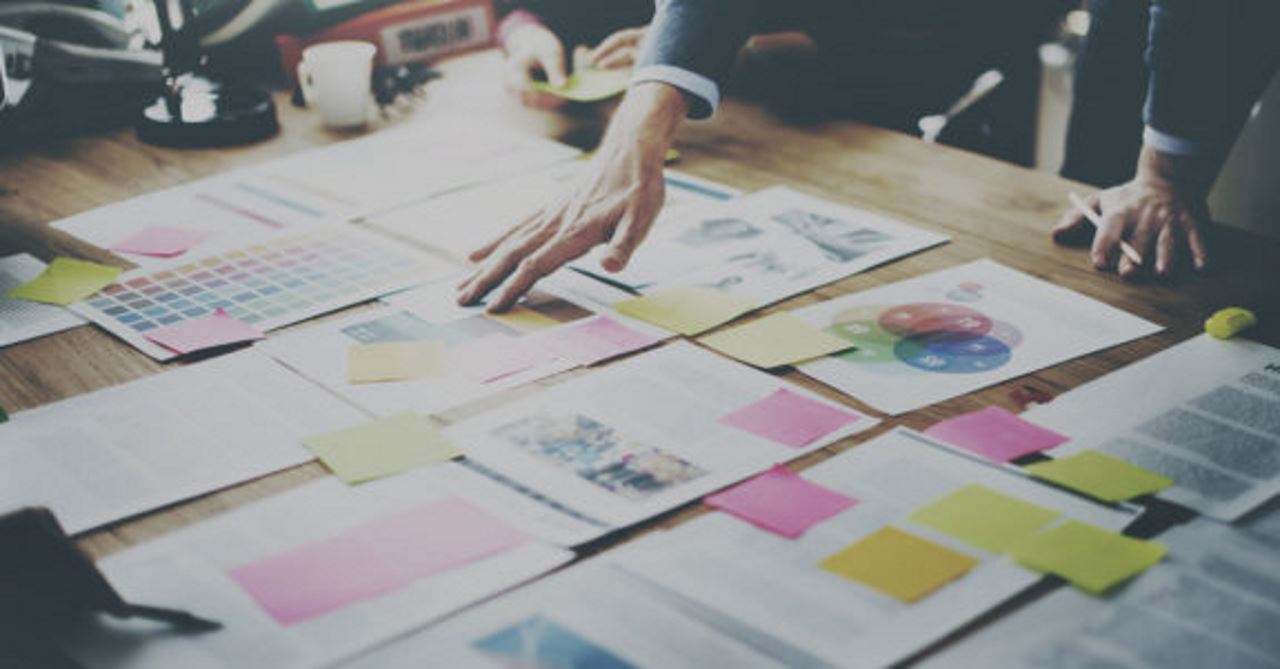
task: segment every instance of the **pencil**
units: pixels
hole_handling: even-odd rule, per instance
[[[1091,222],[1095,227],[1100,229],[1102,225],[1101,217],[1090,207],[1085,202],[1078,194],[1071,192],[1069,198],[1073,206]],[[1122,253],[1134,263],[1139,266],[1143,265],[1144,260],[1140,253],[1123,239],[1119,242]]]

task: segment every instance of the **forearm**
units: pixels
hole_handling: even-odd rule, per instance
[[[611,158],[621,153],[630,155],[646,173],[660,171],[664,163],[666,152],[673,142],[675,133],[688,111],[688,104],[683,93],[674,86],[658,82],[641,82],[632,86],[613,118],[601,143],[600,155]]]
[[[1189,205],[1203,203],[1212,187],[1222,161],[1217,155],[1182,155],[1160,151],[1150,146],[1144,146],[1140,153],[1136,172],[1138,179],[1170,188]]]

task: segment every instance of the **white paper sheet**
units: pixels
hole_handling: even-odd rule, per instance
[[[364,311],[345,319],[325,323],[281,336],[262,344],[263,350],[294,370],[378,416],[410,410],[426,414],[438,413],[578,366],[570,359],[551,355],[537,360],[537,364],[493,381],[474,378],[461,369],[452,369],[440,376],[394,382],[353,384],[348,381],[347,356],[351,345],[428,339],[445,341],[448,356],[486,337],[509,337],[514,341],[532,336],[555,337],[546,331],[531,335],[484,315],[484,307],[458,307],[454,279],[450,279],[385,298],[386,308]],[[537,309],[578,319],[564,323],[565,328],[590,316],[592,305],[576,306],[576,300],[561,298],[556,290],[535,292],[531,297]],[[625,298],[625,294],[584,277],[568,274],[556,284],[560,286],[589,284],[593,296],[605,291],[613,294],[613,302]],[[650,325],[629,321],[626,326],[664,339],[668,334]]]
[[[601,275],[637,289],[655,290],[676,285],[704,285],[755,300],[763,306],[947,241],[947,237],[861,210],[841,206],[782,187],[775,187],[726,202],[678,211],[660,221],[622,273]],[[598,253],[575,265],[586,271],[599,273]]]
[[[255,351],[246,351],[18,413],[0,427],[0,511],[26,505],[49,505],[68,532],[76,533],[306,462],[314,457],[300,444],[303,437],[364,422],[366,415]]]
[[[1201,335],[1080,387],[1024,414],[1029,420],[1072,437],[1072,441],[1050,452],[1054,457],[1089,449],[1099,449],[1171,478],[1178,484],[1159,495],[1215,518],[1232,521],[1280,494],[1280,350],[1242,339],[1224,341]]]
[[[667,511],[719,488],[873,426],[877,421],[865,416],[802,447],[793,448],[718,422],[720,418],[784,389],[828,406],[839,406],[765,374],[681,342],[637,356],[493,410],[446,430],[467,457],[468,466],[480,469],[539,504],[580,521],[579,535],[555,537],[557,541],[575,545]]]
[[[531,541],[477,561],[420,579],[405,587],[289,625],[278,624],[228,573],[229,569],[342,533],[351,528],[451,497],[467,501],[464,481],[468,474],[447,468],[420,470],[357,487],[346,486],[331,478],[311,483],[102,560],[100,567],[128,601],[179,608],[224,623],[223,630],[197,635],[174,634],[161,624],[97,619],[98,625],[87,624],[67,636],[63,646],[87,667],[145,669],[236,667],[315,667],[329,664],[547,572],[573,558],[570,552]]]
[[[768,638],[788,655],[814,658],[814,662],[834,666],[883,666],[902,661],[1040,580],[1042,575],[1020,567],[1008,557],[990,554],[906,519],[911,511],[973,482],[1064,514],[1060,521],[1070,518],[1118,531],[1134,517],[1126,511],[1100,506],[1036,483],[1012,471],[952,454],[919,434],[901,428],[870,441],[802,473],[807,479],[858,499],[859,504],[812,528],[799,540],[786,539],[724,514],[711,514],[674,529],[647,537],[615,556],[618,565],[640,578],[736,621],[744,641],[754,637]],[[917,602],[907,604],[818,568],[820,561],[888,523],[976,558],[981,563],[963,576]]]
[[[345,221],[401,206],[471,184],[502,177],[572,159],[580,152],[568,146],[531,136],[464,124],[415,123],[229,172],[95,209],[52,223],[54,227],[105,249],[153,224],[211,232],[210,237],[196,247],[200,254],[321,224]],[[157,267],[165,261],[136,254],[123,254],[141,267]]]
[[[855,343],[858,349],[801,365],[802,372],[890,414],[900,414],[1159,331],[1161,327],[1094,300],[1015,271],[986,259],[798,309],[791,314],[817,327],[825,328]]]
[[[35,278],[44,271],[45,264],[29,254],[16,254],[0,258],[0,347],[62,331],[83,324],[84,320],[71,311],[62,307],[14,299],[6,296],[9,291]]]
[[[919,666],[932,668],[989,666],[1058,669],[1085,667],[1173,669],[1280,667],[1280,588],[1280,560],[1273,546],[1259,542],[1243,532],[1206,520],[1199,520],[1158,537],[1171,550],[1166,559],[1113,596],[1098,599],[1067,587],[1016,611],[929,658]]]
[[[607,556],[582,563],[405,638],[342,665],[348,669],[406,669],[422,667],[428,660],[432,666],[504,669],[511,667],[581,667],[595,669],[625,669],[629,667],[690,667],[777,668],[801,665],[782,663],[752,649],[749,643],[725,635],[684,613],[680,606],[685,603],[612,565]]]
[[[374,226],[441,250],[461,260],[465,259],[472,251],[495,238],[546,206],[570,184],[588,165],[583,160],[556,164],[510,178],[481,184],[443,194],[423,202],[371,217],[369,222]],[[660,221],[682,208],[731,199],[740,193],[726,186],[668,169],[665,173],[666,197]]]

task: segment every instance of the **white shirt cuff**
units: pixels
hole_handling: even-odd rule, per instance
[[[698,99],[702,103],[690,106],[689,118],[704,119],[713,116],[720,101],[720,94],[717,84],[710,79],[694,72],[679,67],[668,65],[650,65],[639,68],[634,74],[631,81],[632,85],[643,82],[659,82],[669,84]]]
[[[1148,124],[1143,131],[1143,144],[1162,153],[1184,156],[1199,156],[1211,154],[1216,148],[1206,144],[1185,139],[1159,131]]]

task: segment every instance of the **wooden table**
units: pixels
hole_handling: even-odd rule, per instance
[[[920,429],[941,418],[996,403],[1014,407],[1009,392],[1024,386],[1058,394],[1201,332],[1204,318],[1223,306],[1246,306],[1258,312],[1261,324],[1249,336],[1280,346],[1280,243],[1219,227],[1210,235],[1217,272],[1168,284],[1129,283],[1091,269],[1085,250],[1056,247],[1046,233],[1065,208],[1067,191],[1088,189],[1055,177],[857,123],[836,122],[800,127],[784,125],[758,104],[727,101],[714,121],[686,124],[676,142],[684,157],[677,168],[748,191],[782,183],[951,235],[953,242],[789,300],[772,308],[786,310],[985,257],[1098,299],[1169,328],[1161,333],[890,420],[882,427],[806,457],[805,467],[900,424]],[[278,138],[250,147],[210,150],[170,150],[142,145],[130,130],[54,141],[0,156],[0,246],[5,254],[25,250],[47,260],[60,253],[122,264],[119,259],[48,227],[49,222],[93,207],[349,137],[322,129],[314,114],[291,107],[283,93],[278,98],[282,131]],[[158,372],[164,368],[95,327],[80,328],[0,350],[0,405],[11,413]],[[598,108],[553,114],[522,109],[501,90],[497,53],[488,52],[444,64],[445,78],[428,86],[426,100],[403,118],[375,123],[374,128],[414,119],[456,116],[513,126],[588,148],[597,141],[606,116]],[[319,464],[311,463],[86,534],[79,543],[98,557],[327,474]],[[649,523],[649,527],[674,525],[702,512],[697,504]],[[865,407],[791,371],[788,378],[865,411]]]

